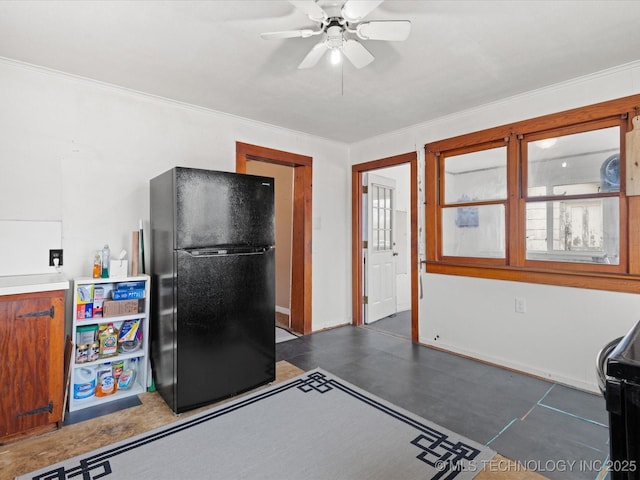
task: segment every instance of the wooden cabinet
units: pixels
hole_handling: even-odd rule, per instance
[[[63,412],[64,343],[65,290],[39,292],[0,296],[0,396],[0,444],[29,434],[41,432],[60,426]]]

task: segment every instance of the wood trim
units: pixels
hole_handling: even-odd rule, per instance
[[[312,157],[302,155],[255,145],[240,142],[236,142],[236,161],[238,162],[239,157],[246,158],[253,160],[295,167],[302,166],[312,166]]]
[[[425,145],[426,152],[438,152],[461,148],[502,138],[515,134],[523,135],[572,125],[619,115],[624,112],[634,112],[636,108],[640,106],[640,93],[619,99],[600,103],[551,114],[527,120],[520,121],[434,142]]]
[[[296,286],[300,289],[302,294],[292,295],[290,317],[292,330],[306,335],[312,332],[311,320],[312,316],[312,280],[311,273],[312,241],[311,178],[312,170],[311,166],[299,166],[294,169],[294,193],[292,251],[299,253],[292,256],[292,291]]]
[[[364,171],[358,170],[353,165],[352,170],[352,246],[351,250],[352,256],[352,322],[355,326],[363,325],[363,309],[362,304],[363,288],[361,280],[364,272],[363,267],[363,261],[362,248],[363,236],[362,232],[363,224],[361,212],[362,212],[362,202],[363,188],[362,181]]]
[[[411,310],[412,314],[411,325],[411,338],[413,343],[418,343],[419,339],[419,271],[420,267],[419,262],[419,237],[418,220],[419,216],[418,193],[418,173],[417,154],[412,154],[410,161],[410,169],[411,183],[410,192],[411,214],[411,236],[410,240],[411,250],[410,256],[411,260]]]
[[[239,142],[236,142],[236,172],[241,173],[246,173],[248,160],[260,161],[294,167],[294,199],[292,251],[292,283],[290,318],[291,322],[291,329],[297,333],[306,335],[312,332],[312,259],[311,255],[312,235],[312,157]]]
[[[425,235],[426,261],[435,261],[440,258],[441,252],[439,235],[436,233],[440,231],[440,211],[437,206],[439,197],[438,186],[438,164],[439,157],[435,152],[425,151]]]
[[[518,188],[508,189],[508,196],[505,208],[505,212],[506,232],[514,232],[520,239],[524,234],[524,229],[523,225],[525,212],[525,206],[523,202],[520,202],[522,195],[520,188],[520,181],[522,169],[521,162],[519,155],[519,142],[516,136],[512,136],[507,147],[507,158],[517,158],[516,162],[507,162],[507,185],[517,185]],[[524,264],[524,249],[519,241],[515,245],[507,239],[506,250],[506,258],[509,264],[515,266]]]
[[[628,228],[627,232],[628,238],[628,264],[629,266],[628,273],[632,275],[640,275],[640,196],[634,196],[630,197],[627,197],[628,207]]]
[[[426,272],[431,273],[492,279],[562,286],[630,293],[640,293],[640,276],[575,272],[546,269],[539,269],[518,267],[480,266],[460,264],[447,264],[439,262],[426,262]]]
[[[362,240],[362,176],[364,172],[409,163],[411,180],[410,194],[411,210],[411,272],[411,341],[418,344],[419,313],[418,308],[419,301],[418,292],[419,273],[418,258],[418,179],[417,156],[416,152],[411,152],[394,156],[358,164],[352,166],[352,324],[357,325],[362,325],[362,277],[363,273]]]

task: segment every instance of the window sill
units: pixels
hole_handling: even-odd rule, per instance
[[[542,284],[591,289],[630,293],[640,293],[640,275],[587,272],[561,271],[549,269],[539,269],[528,267],[498,266],[491,266],[472,264],[427,261],[425,265],[427,273],[454,275],[490,279]]]

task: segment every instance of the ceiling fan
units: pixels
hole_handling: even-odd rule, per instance
[[[407,20],[390,20],[361,22],[365,17],[381,4],[385,0],[349,0],[345,1],[317,0],[289,0],[289,2],[303,12],[317,25],[315,29],[303,29],[263,33],[260,36],[265,39],[306,38],[322,34],[322,40],[314,46],[298,66],[298,70],[314,67],[327,51],[331,51],[331,61],[335,64],[340,63],[342,54],[357,68],[363,68],[374,60],[373,56],[358,40],[373,40],[402,41],[407,39],[410,32],[411,23]]]

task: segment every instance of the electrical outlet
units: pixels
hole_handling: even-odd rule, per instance
[[[63,264],[63,250],[61,249],[50,249],[49,254],[49,266],[56,266],[54,259],[58,259],[58,264],[57,266],[62,266]]]
[[[527,307],[526,303],[526,299],[521,297],[515,297],[515,312],[518,313],[526,313]]]

